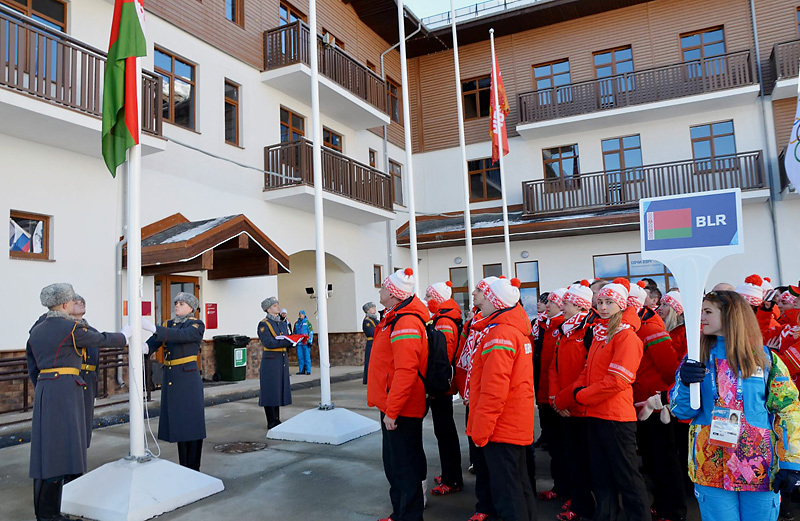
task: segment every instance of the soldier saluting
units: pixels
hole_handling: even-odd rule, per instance
[[[62,489],[65,479],[81,475],[87,471],[87,430],[85,416],[84,393],[88,392],[85,381],[80,376],[81,365],[85,363],[86,348],[113,347],[125,347],[132,331],[129,325],[123,326],[121,333],[99,333],[75,321],[71,315],[75,301],[75,292],[69,283],[57,283],[44,287],[40,295],[41,304],[50,310],[31,330],[26,350],[29,375],[35,387],[29,476],[34,480],[34,507],[37,520],[64,520],[60,513]]]

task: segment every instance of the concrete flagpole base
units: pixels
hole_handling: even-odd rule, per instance
[[[380,430],[380,424],[375,421],[343,408],[334,408],[329,410],[317,409],[307,410],[269,430],[266,438],[271,439],[338,445]]]
[[[225,490],[221,480],[161,459],[154,458],[143,462],[127,459],[121,459],[104,465],[65,485],[63,490],[62,513],[102,521],[143,521],[184,506]]]

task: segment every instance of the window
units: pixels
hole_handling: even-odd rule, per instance
[[[382,284],[383,280],[382,273],[382,265],[373,265],[373,279],[375,288],[380,288]]]
[[[171,275],[156,275],[154,278],[154,290],[155,312],[154,318],[162,323],[172,318],[174,298],[181,292],[192,294],[199,299],[199,277]],[[199,318],[200,314],[200,308],[195,311],[195,318]]]
[[[683,34],[680,37],[681,48],[683,57],[683,61],[688,61],[699,60],[716,56],[720,56],[725,54],[725,44],[723,27],[716,27],[695,32]]]
[[[67,3],[61,0],[0,0],[0,4],[7,6],[16,11],[61,32],[66,32]]]
[[[530,320],[537,315],[537,307],[539,292],[539,284],[538,261],[515,262],[515,276],[521,281],[520,290],[520,298],[522,305]]]
[[[166,51],[156,47],[154,54],[154,68],[156,73],[162,76],[163,102],[163,119],[176,125],[193,130],[195,126],[195,66],[188,62]]]
[[[726,121],[702,125],[689,128],[692,144],[693,156],[699,168],[703,170],[725,168],[723,163],[731,161],[729,157],[735,155],[736,151],[734,134],[733,121]]]
[[[369,165],[374,168],[377,168],[377,153],[374,149],[369,149]]]
[[[400,85],[388,78],[386,79],[387,95],[387,106],[391,120],[398,123],[401,123],[401,105],[399,93],[400,93]]]
[[[500,277],[503,273],[503,265],[500,263],[494,263],[492,264],[487,264],[483,265],[483,278],[491,276]]]
[[[243,13],[244,1],[242,0],[225,0],[225,15],[227,19],[241,26],[244,26],[244,11]]]
[[[281,138],[281,143],[298,140],[304,136],[304,117],[288,109],[281,107],[280,112]]]
[[[595,278],[611,280],[617,277],[625,277],[633,284],[644,278],[654,279],[663,294],[676,286],[675,280],[665,265],[655,260],[643,260],[639,252],[604,255],[597,255],[593,257],[594,271]]]
[[[598,86],[601,106],[606,107],[614,106],[615,97],[617,93],[633,90],[635,86],[633,77],[617,77],[622,74],[629,73],[634,71],[631,46],[597,52],[593,54],[593,61],[596,79],[609,78],[610,79],[598,82]]]
[[[567,87],[571,81],[569,60],[563,60],[554,62],[533,66],[533,71],[535,90],[542,91],[538,93],[540,106],[554,103],[553,91],[556,93],[555,100],[559,103],[572,101],[572,93],[571,89]]]
[[[800,35],[800,9],[799,7],[796,13],[796,18],[798,30],[798,35]]]
[[[470,292],[468,278],[468,271],[466,267],[451,267],[449,270],[449,279],[452,285],[452,298],[460,305],[462,310],[465,312],[470,308]]]
[[[392,160],[389,160],[389,170],[392,177],[393,203],[400,205],[404,205],[402,171],[402,165]]]
[[[579,157],[577,144],[545,149],[542,152],[543,157],[544,175],[544,179],[575,179],[579,174]]]
[[[49,260],[50,222],[49,216],[11,210],[10,214],[9,227],[9,257],[13,258]]]
[[[501,198],[500,188],[501,184],[499,164],[493,166],[491,158],[484,158],[475,160],[468,161],[468,167],[470,183],[470,201],[474,202],[497,199]]]
[[[490,76],[487,76],[462,82],[462,91],[464,111],[464,120],[468,120],[488,117],[490,112],[490,91],[491,81]]]
[[[643,179],[641,146],[639,135],[601,140],[601,146],[603,154],[604,168],[606,173],[608,200],[608,204],[623,203],[629,199],[625,197],[626,189],[630,182]]]
[[[230,144],[238,146],[239,142],[239,85],[225,79],[224,97],[225,137],[225,141]]]
[[[287,25],[295,22],[299,20],[304,21],[306,20],[306,16],[289,4],[281,1],[279,8],[279,26]]]
[[[342,143],[343,139],[341,135],[327,128],[323,127],[323,144],[327,147],[335,150],[342,153]]]

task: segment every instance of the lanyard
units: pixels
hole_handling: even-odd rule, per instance
[[[715,396],[715,401],[718,402],[720,398],[717,385],[717,379],[718,369],[716,357],[711,354],[710,361],[713,365],[714,369],[712,373],[712,388],[714,392]],[[743,391],[741,379],[741,371],[736,378],[736,401],[743,401]]]

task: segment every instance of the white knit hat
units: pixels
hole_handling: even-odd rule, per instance
[[[782,301],[789,304],[789,305],[794,306],[795,303],[797,299],[797,297],[793,295],[790,291],[787,290],[782,293],[780,297],[780,301]]]
[[[445,282],[440,282],[432,284],[426,289],[426,293],[439,303],[443,303],[451,298],[452,294],[452,284],[449,280]]]
[[[401,300],[404,300],[410,297],[413,293],[415,280],[413,271],[410,267],[403,270],[398,270],[390,275],[383,281],[382,286],[389,290],[392,295]]]
[[[673,290],[664,295],[661,300],[661,303],[669,306],[673,309],[679,314],[683,314],[684,310],[683,306],[682,299],[680,292]]]
[[[565,295],[567,291],[567,288],[558,288],[553,290],[549,293],[548,300],[556,304],[559,309],[563,309],[563,300]]]
[[[644,281],[640,281],[630,287],[629,296],[627,300],[628,305],[634,307],[637,311],[641,310],[644,306],[645,301],[648,295],[645,289],[646,284]]]
[[[764,296],[771,291],[775,289],[774,288],[769,277],[764,277],[761,285],[764,295]]]
[[[598,298],[611,298],[621,309],[625,309],[628,305],[627,301],[629,296],[630,283],[627,279],[619,277],[615,279],[612,283],[607,284],[601,288],[598,294]]]
[[[758,306],[762,305],[764,293],[762,287],[763,279],[759,276],[754,274],[747,277],[743,283],[736,287],[736,292],[740,294],[751,306]]]
[[[519,279],[515,278],[510,280],[504,277],[501,277],[491,283],[488,288],[484,291],[484,295],[492,304],[497,309],[504,309],[512,307],[519,301],[520,295],[519,287],[521,283]]]
[[[490,276],[483,279],[477,283],[476,288],[477,289],[482,292],[485,292],[492,283],[499,279],[494,276]]]
[[[569,286],[563,297],[563,302],[569,302],[583,309],[587,310],[591,309],[593,293],[590,288],[590,284],[588,280],[583,280],[578,284],[573,284]]]

